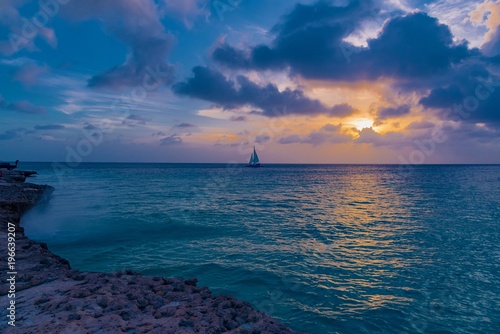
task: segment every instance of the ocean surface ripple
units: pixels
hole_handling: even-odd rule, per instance
[[[56,188],[51,201],[32,210],[23,220],[27,235],[32,239],[48,243],[52,251],[69,260],[74,269],[89,271],[109,271],[131,269],[150,275],[196,277],[214,292],[233,295],[250,302],[256,307],[295,329],[317,333],[498,333],[500,318],[500,166],[421,166],[405,172],[397,166],[364,165],[270,165],[257,169],[204,164],[84,164],[57,176],[49,164],[31,163],[21,168],[38,170],[40,174],[33,182],[50,184]]]

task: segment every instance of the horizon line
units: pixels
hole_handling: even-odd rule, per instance
[[[321,163],[288,162],[268,162],[261,165],[376,165],[407,166],[436,166],[443,165],[441,166],[460,165],[500,165],[500,163],[435,163],[413,164],[391,163],[357,163],[343,162]],[[110,163],[119,164],[201,164],[234,165],[246,165],[249,163],[241,162],[157,162],[151,161],[147,162],[127,161],[91,161],[87,162],[80,162],[79,165],[84,164],[112,164]],[[19,164],[26,163],[51,163],[68,164],[67,162],[61,161],[25,161],[19,160]]]

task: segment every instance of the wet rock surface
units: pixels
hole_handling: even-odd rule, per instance
[[[81,272],[71,269],[68,261],[50,252],[45,244],[35,242],[26,237],[19,223],[21,215],[39,201],[48,200],[53,187],[25,183],[21,173],[3,171],[3,175],[0,179],[0,249],[2,262],[0,266],[2,276],[9,271],[6,260],[9,223],[15,224],[16,244],[15,269],[17,273],[15,298],[16,312],[15,327],[8,325],[9,303],[9,284],[4,278],[0,284],[0,332],[5,333],[215,333],[296,333],[266,314],[253,309],[249,303],[227,296],[214,296],[207,287],[198,287],[196,279],[145,277],[133,271],[110,273]]]

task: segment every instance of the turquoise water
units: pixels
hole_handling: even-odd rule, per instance
[[[228,167],[224,165],[122,164],[84,164],[57,178],[49,164],[25,164],[19,168],[38,170],[41,174],[31,181],[51,184],[56,188],[51,201],[35,208],[23,220],[28,236],[36,240],[46,242],[51,250],[69,260],[73,268],[81,270],[104,271],[131,269],[150,275],[194,277],[217,293],[229,294],[245,300],[295,329],[317,333],[497,333],[500,323],[500,166],[422,166],[405,173],[396,166],[306,165],[270,165],[260,169]]]

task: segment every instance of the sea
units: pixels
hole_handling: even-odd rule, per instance
[[[50,250],[70,261],[72,268],[84,271],[108,272],[129,269],[151,276],[198,278],[200,286],[207,286],[216,294],[228,294],[248,302],[295,330],[321,334],[330,333],[500,333],[500,165],[428,165],[405,167],[394,165],[266,165],[260,168],[246,168],[242,165],[210,164],[149,164],[83,163],[67,169],[50,163],[21,163],[19,169],[39,171],[31,182],[52,185],[55,189],[50,200],[38,205],[23,217],[22,224],[31,239],[47,243]]]

